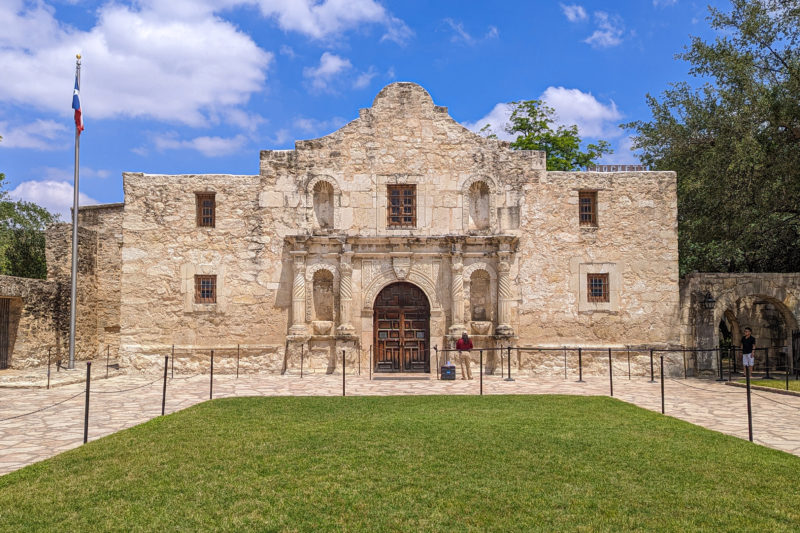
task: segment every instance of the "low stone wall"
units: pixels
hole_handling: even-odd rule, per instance
[[[53,361],[65,357],[63,350],[63,336],[58,327],[62,318],[57,304],[59,292],[57,284],[53,281],[5,276],[0,276],[0,298],[10,298],[9,349],[9,368],[25,368],[47,364],[48,348],[50,348]]]

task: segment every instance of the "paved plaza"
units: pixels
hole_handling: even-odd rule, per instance
[[[0,388],[0,475],[82,445],[83,441],[85,389],[83,383],[72,383],[47,390],[40,388]],[[122,374],[92,382],[89,421],[89,440],[94,440],[159,416],[161,412],[163,375]],[[746,440],[748,435],[745,389],[726,386],[715,381],[691,379],[666,379],[665,386],[665,414]],[[214,376],[213,388],[214,398],[242,396],[338,396],[342,394],[342,375],[312,376],[253,374],[239,376],[225,374]],[[800,398],[755,390],[752,399],[754,442],[800,456]],[[383,375],[371,380],[367,375],[348,376],[346,380],[346,393],[353,396],[388,395],[479,394],[480,380],[466,381],[444,381],[416,378],[388,379]],[[609,395],[608,376],[588,376],[585,383],[577,383],[574,377],[546,379],[520,376],[510,383],[497,376],[484,376],[483,394],[540,394]],[[209,396],[209,375],[168,377],[165,413],[172,413],[207,400]],[[651,383],[645,378],[619,377],[614,379],[614,397],[657,412],[661,410],[660,383]],[[43,408],[40,412],[24,416],[17,416]]]

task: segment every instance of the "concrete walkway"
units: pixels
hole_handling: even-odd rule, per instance
[[[48,390],[0,388],[0,475],[82,445],[83,441],[85,389],[81,382]],[[710,381],[694,379],[668,379],[665,383],[665,414],[711,429],[746,439],[748,435],[745,390]],[[92,384],[89,421],[89,441],[138,424],[161,414],[163,376],[119,375]],[[342,394],[342,375],[299,376],[253,375],[214,375],[214,398],[238,396],[337,396]],[[752,397],[754,442],[800,456],[800,398],[755,390]],[[364,376],[347,376],[347,395],[479,394],[479,381],[439,381],[435,379],[371,380]],[[569,380],[517,377],[515,382],[507,382],[496,376],[484,376],[484,394],[542,394],[609,395],[609,380],[602,376],[588,376],[585,383],[577,383],[571,375]],[[167,381],[166,412],[172,413],[209,399],[209,376],[177,376]],[[661,408],[660,383],[647,383],[647,378],[623,378],[614,379],[614,397],[660,413]],[[40,412],[24,416],[18,416],[43,408]]]

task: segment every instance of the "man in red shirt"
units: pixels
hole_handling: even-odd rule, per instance
[[[459,358],[461,366],[461,375],[462,379],[467,379],[472,380],[470,352],[473,348],[473,342],[470,340],[466,331],[464,331],[461,338],[456,343],[456,348],[459,352]]]

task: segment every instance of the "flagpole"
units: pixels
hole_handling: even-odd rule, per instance
[[[72,215],[72,254],[71,277],[70,317],[69,348],[69,358],[68,369],[75,369],[75,353],[76,319],[77,279],[78,251],[78,218],[79,196],[79,150],[80,132],[76,124],[75,133],[74,176],[74,194]],[[81,57],[79,53],[76,57],[76,79],[80,85],[80,78]]]

